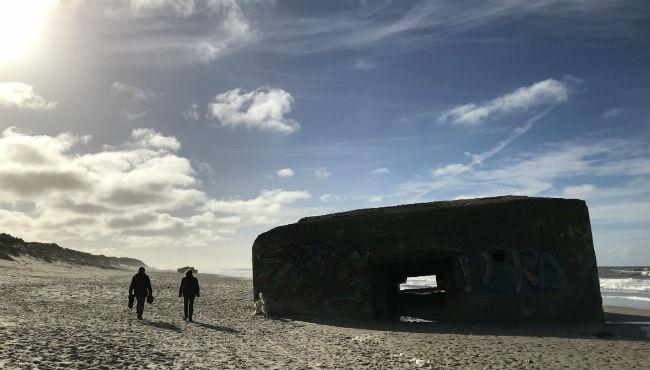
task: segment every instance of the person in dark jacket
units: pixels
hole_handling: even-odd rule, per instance
[[[184,297],[184,319],[190,322],[194,321],[193,320],[193,306],[195,297],[200,297],[200,289],[198,279],[194,277],[191,269],[188,269],[185,274],[186,276],[182,279],[179,291],[179,297]]]
[[[144,267],[140,267],[137,274],[133,276],[129,289],[129,295],[135,295],[136,300],[137,302],[136,307],[137,317],[140,321],[143,315],[144,307],[145,302],[149,296],[153,296],[153,292],[150,280],[148,276],[145,272]]]

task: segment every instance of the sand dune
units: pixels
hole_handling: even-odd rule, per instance
[[[182,321],[182,301],[176,297],[181,274],[150,272],[156,296],[155,304],[147,306],[143,321],[135,320],[135,313],[126,307],[126,293],[132,272],[36,263],[0,261],[0,366],[6,368],[97,368],[101,369],[132,368],[269,368],[274,369],[297,368],[507,368],[530,369],[567,368],[643,368],[647,365],[650,341],[642,339],[596,339],[593,335],[552,328],[525,329],[421,324],[363,322],[329,322],[251,317],[252,281],[199,274],[203,294],[196,302],[195,324]]]
[[[23,258],[30,258],[37,261],[52,263],[64,263],[68,264],[95,267],[106,269],[129,269],[136,268],[140,266],[146,266],[143,262],[137,259],[124,257],[112,257],[87,253],[71,249],[61,247],[54,243],[26,242],[22,239],[4,233],[0,233],[0,259],[5,260],[12,261]]]

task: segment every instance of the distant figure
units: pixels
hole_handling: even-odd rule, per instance
[[[141,321],[143,313],[145,302],[148,297],[153,297],[153,293],[151,283],[149,278],[145,271],[144,267],[140,267],[137,273],[133,277],[129,289],[129,294],[130,296],[134,295],[137,301],[136,306],[137,318]]]
[[[193,322],[193,306],[195,297],[200,297],[200,289],[199,284],[197,278],[193,276],[192,269],[185,271],[186,276],[182,279],[181,284],[179,290],[179,297],[184,297],[184,320],[188,320],[189,322]]]
[[[264,299],[263,293],[259,292],[259,299],[254,302],[254,306],[255,312],[254,310],[253,316],[257,315],[262,314],[266,317],[268,317],[267,308],[267,303]]]

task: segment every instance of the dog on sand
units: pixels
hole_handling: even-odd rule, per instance
[[[264,317],[268,317],[268,303],[265,301],[263,293],[259,292],[259,299],[254,302],[254,310],[253,316],[260,315],[260,314],[266,316]]]

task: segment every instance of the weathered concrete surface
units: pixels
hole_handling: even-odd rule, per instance
[[[602,321],[602,311],[595,257],[587,207],[583,201],[551,198],[509,197],[491,198],[427,203],[361,210],[302,219],[297,223],[279,227],[258,236],[253,245],[253,273],[255,294],[263,292],[275,313],[343,313],[370,316],[388,316],[402,314],[414,304],[423,316],[436,318],[479,319],[536,319]],[[407,276],[435,274],[443,294],[405,297],[399,293],[398,286]]]

